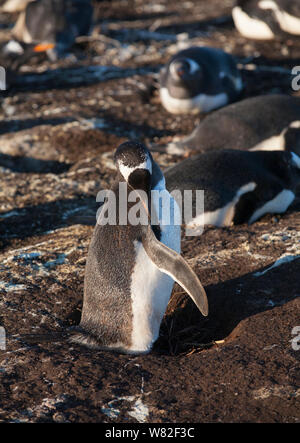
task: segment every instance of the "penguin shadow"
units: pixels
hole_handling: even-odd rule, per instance
[[[176,284],[160,329],[160,336],[153,348],[153,353],[174,355],[198,352],[216,345],[215,341],[222,341],[229,342],[237,336],[239,332],[238,325],[244,320],[255,315],[269,310],[286,303],[297,297],[298,285],[294,275],[299,275],[300,265],[300,259],[296,259],[288,263],[284,264],[271,270],[269,270],[274,263],[242,276],[219,283],[206,286],[205,289],[207,293],[209,304],[209,314],[207,318],[202,317],[197,308],[180,287]]]
[[[274,262],[237,278],[227,280],[216,284],[212,284],[205,287],[209,303],[209,317],[203,317],[191,299],[176,283],[165,314],[161,324],[159,338],[154,344],[151,353],[159,355],[185,355],[211,348],[216,345],[216,341],[229,342],[239,335],[239,324],[244,320],[282,305],[297,297],[298,285],[295,275],[299,275],[300,265],[300,258],[270,270]],[[66,328],[78,326],[81,320],[82,300],[78,300],[68,313],[63,322]]]
[[[156,32],[160,32],[162,33],[167,32],[182,33],[184,32],[188,34],[190,38],[193,34],[193,33],[201,31],[206,32],[210,31],[212,27],[217,27],[219,30],[224,29],[234,29],[234,24],[231,15],[223,16],[214,18],[181,23],[175,23],[167,25],[163,25],[156,28]]]
[[[20,119],[6,120],[0,122],[0,135],[7,133],[11,133],[29,129],[33,128],[37,126],[46,125],[54,126],[66,123],[75,121],[75,119],[70,117],[64,118],[49,118],[51,119],[36,118],[21,120]]]
[[[121,78],[128,78],[141,73],[143,74],[157,72],[161,65],[155,65],[144,68],[125,68],[96,65],[79,65],[78,62],[75,66],[67,67],[60,67],[52,69],[48,69],[43,72],[36,72],[33,66],[31,71],[26,73],[15,71],[11,79],[7,77],[9,88],[2,93],[5,98],[19,92],[30,92],[58,90],[83,87],[101,83],[109,79],[117,80]],[[111,69],[112,73],[108,75],[106,68]]]
[[[103,130],[107,133],[122,137],[127,137],[131,139],[143,139],[146,137],[152,138],[157,137],[174,136],[175,134],[174,130],[166,129],[162,129],[156,128],[145,123],[138,124],[125,119],[114,116],[111,112],[106,112],[103,114],[99,113],[99,119],[103,118],[105,121],[105,127],[101,127],[102,123],[101,122],[99,128],[97,126],[97,121],[95,124],[95,129]],[[135,94],[136,94],[138,98],[139,91],[137,90]]]
[[[112,23],[117,23],[123,21],[130,22],[146,20],[154,20],[173,17],[178,15],[178,13],[170,11],[153,12],[145,13],[145,12],[137,14],[132,13],[126,14],[126,10],[124,14],[120,18],[114,17],[104,20],[105,25],[107,22]],[[95,5],[95,17],[101,17],[102,7],[99,3],[98,5]],[[100,18],[96,21],[96,25],[101,25],[103,22]]]
[[[9,169],[14,172],[27,173],[50,173],[59,174],[65,172],[69,170],[72,165],[67,163],[53,160],[47,160],[37,159],[32,157],[14,156],[7,154],[0,153],[0,166]]]
[[[94,197],[81,196],[77,198],[56,200],[52,202],[43,203],[36,205],[27,206],[23,208],[17,208],[7,212],[0,213],[0,250],[8,247],[15,238],[22,240],[34,236],[41,236],[52,232],[57,229],[69,226],[77,221],[70,222],[70,218],[79,212],[83,213],[91,218],[94,217],[98,208]]]
[[[241,65],[240,70],[244,87],[239,98],[239,100],[260,95],[273,94],[275,90],[277,93],[281,93],[289,95],[293,95],[292,83],[293,79],[296,79],[296,75],[292,75],[292,68],[299,65],[299,59],[295,58],[290,58],[278,59],[270,57],[266,57],[262,55],[254,58],[246,59],[243,54],[236,54],[236,59]],[[252,62],[257,67],[254,69],[248,69],[244,66]],[[261,42],[257,41],[255,45],[271,45],[271,42]],[[293,37],[294,44],[300,46],[300,36],[295,41]]]

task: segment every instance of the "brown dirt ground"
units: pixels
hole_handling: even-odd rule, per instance
[[[183,254],[198,274],[208,293],[210,314],[204,319],[177,284],[162,324],[160,336],[150,355],[135,357],[85,349],[59,340],[28,345],[19,340],[20,335],[61,330],[79,322],[82,303],[84,266],[92,228],[81,225],[68,226],[67,219],[72,215],[92,213],[96,207],[95,197],[99,189],[110,184],[114,177],[112,154],[118,144],[129,138],[164,143],[176,135],[188,134],[199,119],[188,116],[172,116],[161,107],[156,92],[149,96],[143,85],[151,85],[154,72],[186,41],[221,47],[238,56],[245,84],[244,97],[273,92],[297,93],[291,91],[289,69],[300,61],[300,39],[281,39],[267,43],[247,41],[236,32],[229,16],[234,1],[160,0],[156,3],[139,0],[123,1],[115,0],[98,2],[97,25],[103,36],[100,40],[78,43],[74,49],[78,61],[69,59],[51,63],[43,57],[34,59],[22,66],[18,76],[9,78],[10,88],[0,96],[0,271],[0,324],[7,332],[7,351],[0,351],[0,422],[99,422],[114,423],[159,422],[195,423],[204,422],[299,422],[300,377],[299,364],[300,351],[292,350],[293,328],[300,324],[299,313],[300,230],[299,201],[282,216],[267,216],[253,225],[243,225],[220,229],[208,227],[200,237],[183,237]],[[119,75],[102,81],[79,74],[70,87],[70,70],[111,64],[120,69]],[[143,30],[180,35],[180,41],[141,39],[137,31]],[[2,14],[0,18],[0,41],[7,41],[13,17]],[[154,153],[163,169],[181,159]],[[57,68],[54,79],[42,83],[40,74]]]

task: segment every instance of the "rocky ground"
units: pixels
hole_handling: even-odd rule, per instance
[[[281,39],[266,43],[246,41],[234,28],[230,16],[233,1],[161,0],[155,2],[114,0],[97,2],[96,31],[92,39],[83,39],[76,44],[73,57],[53,63],[41,56],[23,65],[17,75],[8,76],[9,90],[0,94],[0,124],[0,325],[6,330],[6,351],[0,351],[0,422],[104,422],[108,423],[167,422],[300,422],[299,353],[292,344],[293,328],[300,325],[299,310],[300,234],[299,201],[282,216],[267,216],[251,226],[243,225],[222,229],[207,227],[201,237],[183,237],[183,254],[198,274],[207,291],[210,308],[209,317],[204,319],[180,287],[176,285],[163,322],[159,339],[149,355],[136,357],[93,351],[59,340],[28,344],[19,339],[22,335],[62,330],[79,322],[82,303],[84,266],[93,227],[69,224],[68,219],[74,215],[95,213],[97,192],[110,184],[114,177],[113,152],[118,145],[129,138],[138,138],[145,142],[168,142],[175,136],[189,134],[200,117],[172,116],[161,107],[157,93],[152,86],[160,66],[176,51],[192,43],[220,47],[236,55],[245,83],[244,97],[273,92],[284,92],[297,95],[291,88],[291,67],[300,64],[300,39]],[[0,19],[0,41],[8,40],[14,16],[1,14]],[[179,157],[153,154],[163,168],[180,161]]]

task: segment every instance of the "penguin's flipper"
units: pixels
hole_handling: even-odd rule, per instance
[[[142,243],[147,254],[153,263],[163,272],[171,276],[190,296],[200,311],[204,316],[208,316],[208,302],[206,293],[196,274],[180,254],[171,249],[157,239],[150,225],[148,225],[146,234],[142,240]]]

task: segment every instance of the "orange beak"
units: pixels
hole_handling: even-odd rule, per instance
[[[55,46],[55,44],[51,43],[43,43],[36,45],[33,50],[35,51],[33,52],[44,52],[48,50],[49,49],[53,49]]]

